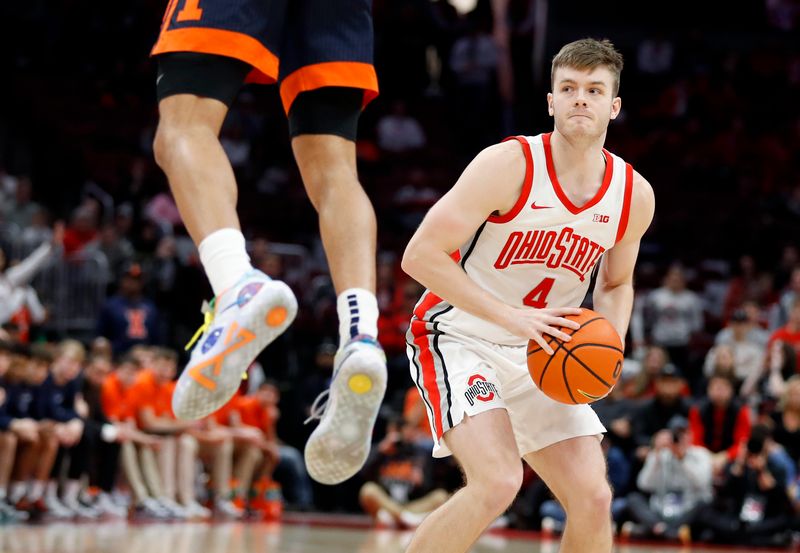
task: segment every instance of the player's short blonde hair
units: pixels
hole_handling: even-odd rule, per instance
[[[554,78],[556,71],[559,67],[567,67],[580,70],[591,70],[600,66],[606,66],[614,77],[614,86],[613,95],[617,96],[620,84],[620,77],[623,66],[623,57],[615,48],[611,41],[607,39],[601,40],[586,38],[564,45],[552,61],[551,78],[551,88],[554,88]]]

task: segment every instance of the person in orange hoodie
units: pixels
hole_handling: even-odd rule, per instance
[[[134,495],[136,515],[162,520],[173,517],[170,511],[158,501],[157,496],[152,493],[145,482],[152,481],[160,482],[155,455],[162,442],[157,436],[148,435],[149,440],[126,441],[121,444],[122,467]],[[137,357],[127,354],[117,360],[115,369],[103,379],[100,392],[100,402],[103,413],[110,421],[132,429],[136,429],[136,405],[131,391],[139,373],[140,365]],[[145,476],[148,471],[152,473],[149,477]]]
[[[271,479],[272,473],[279,460],[279,450],[275,438],[273,417],[262,399],[264,392],[260,390],[256,394],[248,396],[237,394],[224,406],[214,414],[216,421],[227,428],[234,442],[234,477],[235,487],[233,491],[234,501],[238,505],[245,505],[251,485],[264,479]]]

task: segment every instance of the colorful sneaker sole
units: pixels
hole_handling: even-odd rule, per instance
[[[202,357],[184,370],[177,382],[172,399],[172,407],[176,417],[186,420],[194,420],[208,416],[228,402],[238,389],[245,371],[262,350],[284,332],[293,321],[297,311],[297,301],[291,289],[282,281],[266,280],[258,291],[225,327],[212,324],[207,336],[217,332],[216,339],[223,342],[216,353],[207,357]],[[204,334],[195,346],[195,350],[204,346],[208,337]]]
[[[318,426],[311,435],[305,447],[305,462],[310,476],[320,483],[331,485],[345,481],[356,474],[363,466],[369,454],[374,424],[385,392],[387,376],[385,357],[382,351],[374,345],[353,343],[341,351],[342,359],[331,387],[328,406]]]

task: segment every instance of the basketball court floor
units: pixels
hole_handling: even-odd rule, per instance
[[[131,524],[123,522],[107,522],[78,524],[60,523],[29,525],[0,526],[0,552],[5,553],[402,553],[411,537],[411,533],[391,530],[377,530],[365,527],[364,519],[344,517],[332,520],[304,517],[294,517],[286,523],[163,523]],[[473,549],[471,553],[558,553],[558,541],[547,539],[543,540],[531,533],[517,532],[502,532],[484,535]],[[707,553],[740,552],[746,549],[705,548],[701,547],[682,548],[677,546],[621,544],[615,547],[615,553]]]

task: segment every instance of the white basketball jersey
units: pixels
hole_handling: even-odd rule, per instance
[[[549,133],[533,137],[513,137],[521,143],[526,160],[526,174],[519,200],[507,214],[490,217],[454,256],[472,280],[508,304],[519,307],[526,305],[537,308],[574,307],[580,306],[589,288],[592,271],[604,253],[622,238],[627,227],[632,187],[633,169],[620,158],[605,150],[606,170],[603,181],[595,197],[580,207],[573,205],[558,182],[551,153]],[[451,306],[427,290],[414,310],[415,319],[437,323],[438,330],[479,338],[502,345],[524,345],[527,341],[513,335],[503,328]]]

